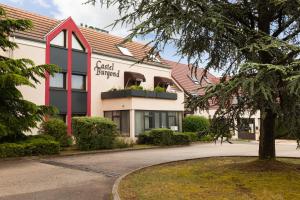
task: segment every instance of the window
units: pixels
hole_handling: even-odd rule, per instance
[[[181,129],[181,123],[182,119],[181,114],[180,112],[156,111],[136,111],[135,114],[135,134],[137,135],[144,132],[144,131],[149,130],[155,128],[169,128],[174,130],[175,131],[180,131]]]
[[[153,54],[149,54],[148,56],[150,61],[151,59],[151,61],[160,63],[161,62],[157,55]]]
[[[54,45],[62,47],[66,47],[66,31],[63,31],[59,33],[50,43],[52,45]]]
[[[84,47],[83,46],[75,34],[73,32],[72,37],[72,49],[80,50],[81,51],[85,51]]]
[[[53,77],[52,75],[50,78],[50,87],[55,88],[65,88],[66,83],[65,78],[65,74],[63,73],[55,73]]]
[[[132,57],[133,56],[131,52],[126,48],[121,46],[117,46],[117,47],[123,55],[130,56]]]
[[[143,133],[145,131],[144,124],[144,112],[140,111],[136,111],[135,114],[135,135],[137,135]]]
[[[145,112],[144,115],[144,124],[145,130],[148,130],[154,128],[153,119],[153,112]]]
[[[123,136],[129,136],[130,134],[130,115],[128,110],[123,110],[125,111],[105,111],[104,114],[105,118],[111,119],[112,121],[116,123],[117,127],[117,129],[122,135]]]
[[[74,75],[73,73],[72,78],[72,89],[83,90],[87,89],[86,88],[86,83],[85,76],[83,75]]]
[[[176,112],[168,112],[168,124],[170,129],[172,126],[176,126],[177,125],[176,118]]]

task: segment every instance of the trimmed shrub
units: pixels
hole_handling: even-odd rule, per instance
[[[184,145],[189,144],[191,140],[190,139],[188,135],[183,133],[174,133],[172,130],[168,129],[160,128],[158,129],[153,129],[142,134],[138,135],[138,141],[136,141],[140,144],[148,144],[165,146],[166,145]]]
[[[126,148],[133,147],[134,143],[134,142],[130,140],[126,140],[125,138],[119,137],[114,141],[114,145],[113,148],[120,148],[118,149],[122,148]]]
[[[150,130],[149,135],[149,142],[151,142],[151,144],[158,145],[172,145],[173,143],[173,131],[169,129],[161,128],[157,128],[159,129],[154,129]]]
[[[2,158],[13,157],[28,156],[47,155],[58,154],[60,150],[60,146],[58,142],[53,139],[45,137],[35,136],[29,136],[27,139],[21,142],[15,143],[6,143],[0,144],[0,157]]]
[[[207,118],[200,116],[196,116],[190,115],[192,116],[188,116],[183,119],[183,132],[207,132],[209,130],[210,124],[209,120]]]
[[[184,134],[188,136],[190,141],[193,142],[199,141],[199,138],[197,133],[193,132],[184,132],[181,134]]]
[[[212,135],[208,134],[206,135],[205,135],[199,138],[199,141],[208,142],[214,141],[214,137]]]
[[[114,143],[117,136],[117,129],[116,124],[112,121],[106,118],[98,117],[74,117],[73,119],[72,117],[72,122],[73,134],[76,140],[76,144],[77,144],[79,149],[82,150],[88,150],[107,149],[111,149],[114,147]]]
[[[61,147],[67,147],[71,145],[72,144],[72,140],[70,136],[68,136],[67,131],[67,126],[64,121],[61,120],[56,118],[53,118],[43,122],[40,127],[39,133],[44,135],[48,135],[52,136],[55,140],[59,142]]]
[[[190,144],[191,141],[188,135],[183,133],[174,133],[172,138],[173,140],[173,145],[186,145]]]
[[[148,131],[145,132],[140,134],[139,133],[137,143],[140,144],[152,144],[152,142],[150,138],[150,132]]]

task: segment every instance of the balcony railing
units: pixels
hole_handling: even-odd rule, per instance
[[[158,92],[142,90],[128,90],[124,89],[126,90],[119,90],[104,92],[101,93],[101,98],[104,99],[110,99],[121,98],[134,97],[145,98],[164,99],[173,100],[177,100],[177,95],[176,93],[162,92]]]

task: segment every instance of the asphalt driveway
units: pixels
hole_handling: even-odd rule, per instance
[[[34,160],[30,159],[25,159],[9,161],[0,161],[0,200],[30,200],[34,199],[51,200],[67,199],[74,200],[79,200],[110,199],[111,195],[111,191],[114,181],[121,175],[134,169],[149,165],[172,161],[213,156],[220,156],[241,155],[256,156],[258,151],[258,144],[255,142],[248,143],[244,142],[237,142],[233,144],[196,144],[184,147],[131,151],[72,156],[50,158]],[[277,142],[277,156],[300,157],[300,151],[296,149],[296,144],[288,142]]]

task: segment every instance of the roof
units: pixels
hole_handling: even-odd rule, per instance
[[[124,38],[112,35],[108,33],[103,32],[99,32],[95,30],[83,27],[79,27],[82,33],[89,43],[92,49],[93,53],[116,57],[125,59],[130,60],[141,60],[146,57],[151,47],[141,43],[135,42],[128,42],[122,46],[127,48],[133,55],[133,57],[123,55],[116,46],[123,42]],[[18,19],[27,19],[32,21],[33,27],[29,30],[14,33],[14,36],[26,39],[34,40],[39,41],[45,41],[45,36],[52,30],[64,20],[58,20],[47,17],[20,9],[8,6],[0,3],[0,5],[6,12],[7,18]],[[147,63],[169,68],[169,67],[164,60],[160,58],[161,63],[155,62],[147,62]]]
[[[204,94],[204,89],[202,88],[206,86],[209,84],[215,84],[219,83],[219,78],[215,77],[215,76],[208,72],[207,71],[206,77],[207,78],[203,79],[201,85],[194,82],[191,77],[191,71],[190,67],[186,64],[178,63],[179,62],[170,61],[166,60],[166,61],[172,69],[172,76],[175,81],[181,86],[186,93],[202,95]],[[197,80],[200,80],[204,72],[204,69],[200,68],[196,68],[197,72]]]

